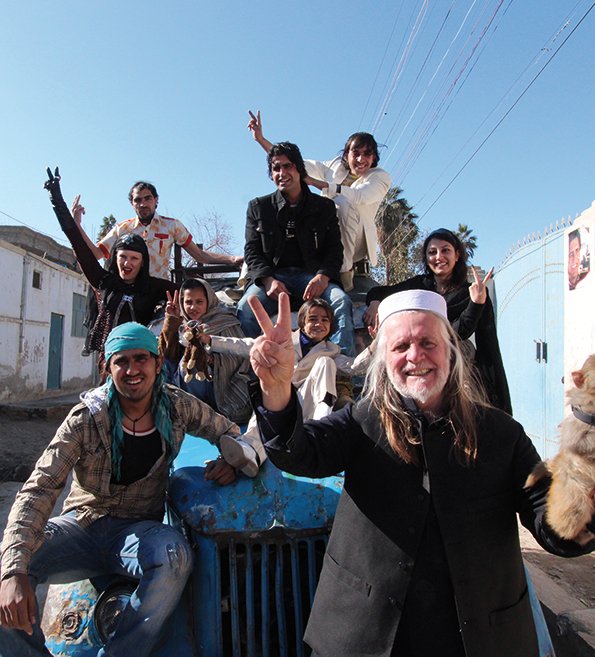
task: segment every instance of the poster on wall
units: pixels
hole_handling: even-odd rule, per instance
[[[576,289],[590,273],[590,230],[588,226],[574,228],[568,233],[567,242],[567,266],[568,288],[571,292]]]
[[[568,390],[572,384],[571,372],[580,368],[588,356],[595,352],[595,272],[591,271],[591,256],[595,248],[595,202],[589,209],[585,210],[565,232],[564,269],[566,274],[564,278],[565,291],[564,318],[564,353],[565,389]]]

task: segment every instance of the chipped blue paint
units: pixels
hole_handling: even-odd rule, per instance
[[[193,530],[201,534],[210,535],[226,532],[264,532],[276,526],[295,530],[308,529],[327,529],[332,522],[343,483],[343,477],[331,477],[316,480],[283,473],[268,461],[264,463],[258,476],[252,479],[240,475],[233,486],[222,487],[204,480],[204,462],[217,456],[216,447],[188,436],[175,463],[176,469],[170,484],[169,494],[176,511]]]
[[[308,545],[309,559],[314,561],[314,541],[326,541],[343,484],[342,477],[332,477],[321,480],[293,476],[282,472],[266,460],[257,477],[250,479],[240,475],[232,486],[221,487],[204,479],[203,461],[217,457],[217,451],[210,445],[187,439],[175,464],[177,468],[170,483],[169,494],[170,505],[188,528],[197,553],[192,578],[194,628],[198,653],[201,657],[240,655],[271,657],[287,654],[293,641],[296,656],[303,656],[301,608],[309,609],[316,582],[314,567],[302,571],[298,565],[297,544]],[[310,589],[307,600],[301,600],[299,588],[293,588],[293,605],[286,598],[281,561],[269,562],[269,548],[278,557],[287,546],[291,549],[291,575]],[[276,582],[274,591],[255,584],[256,572],[267,572],[271,582]],[[297,624],[290,634],[283,611],[286,603],[294,608],[293,619]],[[268,637],[268,615],[276,613],[277,629]],[[229,588],[222,591],[222,580],[227,578]],[[235,545],[241,546],[236,556]]]
[[[92,628],[92,611],[97,598],[96,590],[89,581],[50,587],[45,603],[42,627],[46,636],[46,644],[53,654],[59,656],[75,655],[79,657],[95,656],[99,646],[96,634]]]
[[[211,537],[231,532],[248,536],[273,529],[282,534],[289,529],[319,529],[325,534],[332,521],[342,483],[341,478],[329,478],[321,481],[285,475],[267,461],[256,478],[252,480],[240,475],[233,485],[225,487],[204,480],[204,462],[217,457],[218,449],[206,441],[188,436],[175,463],[176,470],[171,481],[169,495],[175,510],[191,527],[193,544],[197,545],[197,566],[192,577],[194,598],[190,602],[183,598],[170,626],[168,639],[153,652],[152,657],[194,657],[198,654],[211,657],[210,647],[214,645],[203,633],[213,620],[199,618],[206,601],[213,599],[216,572],[217,548]],[[101,643],[93,618],[93,609],[98,597],[97,589],[88,580],[68,585],[51,587],[44,612],[43,625],[49,650],[60,657],[95,657]],[[221,629],[215,622],[213,629],[219,642]],[[63,630],[65,625],[73,630],[65,637]]]
[[[46,645],[52,654],[58,657],[96,657],[98,650],[103,645],[93,617],[93,610],[99,596],[98,592],[88,579],[74,584],[50,586],[42,620],[42,627],[46,636]],[[183,597],[166,629],[166,635],[151,654],[151,657],[196,657],[191,630],[190,609]],[[63,630],[76,612],[80,613],[80,621],[77,631],[72,634]]]

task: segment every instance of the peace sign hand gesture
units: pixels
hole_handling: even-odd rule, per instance
[[[480,280],[476,269],[473,265],[471,268],[473,273],[474,281],[469,288],[469,294],[472,301],[477,304],[485,304],[487,297],[487,289],[486,284],[491,279],[494,270],[493,267],[487,273],[483,280]]]
[[[260,143],[263,137],[261,117],[260,114],[260,110],[258,110],[256,115],[249,109],[250,120],[247,126],[256,141]]]
[[[283,410],[290,401],[291,393],[291,379],[293,374],[295,359],[291,333],[291,315],[289,298],[286,293],[280,293],[278,300],[278,322],[274,325],[257,297],[253,296],[247,300],[264,334],[255,340],[250,352],[250,359],[253,370],[259,379],[265,408],[272,411]]]
[[[167,299],[165,310],[166,315],[180,317],[181,315],[179,303],[179,292],[177,289],[172,296],[170,291],[166,291]]]
[[[273,145],[269,140],[265,138],[263,134],[260,110],[257,111],[256,115],[251,111],[249,109],[250,120],[247,126],[256,142],[268,153]]]

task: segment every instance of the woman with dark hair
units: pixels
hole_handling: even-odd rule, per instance
[[[393,293],[414,289],[422,289],[438,292],[446,299],[448,318],[458,336],[468,349],[464,349],[474,363],[489,400],[494,406],[512,414],[510,396],[497,336],[493,307],[488,295],[486,285],[493,274],[491,269],[482,281],[472,266],[471,270],[474,278],[473,284],[468,282],[467,252],[460,239],[450,230],[441,228],[430,233],[423,243],[424,274],[413,277],[395,285],[374,287],[368,293],[366,299],[368,306],[364,319],[374,334],[377,327],[377,310],[380,302]],[[468,340],[473,334],[475,346]]]
[[[95,292],[97,300],[98,311],[89,328],[89,334],[85,345],[88,351],[97,351],[99,355],[99,369],[102,374],[103,348],[108,334],[113,327],[131,321],[147,325],[153,317],[156,305],[166,300],[168,291],[173,293],[177,288],[176,283],[149,276],[149,254],[144,240],[138,235],[126,235],[120,238],[112,248],[108,269],[102,267],[84,239],[63,198],[59,184],[60,176],[57,168],[54,176],[48,168],[48,179],[44,186],[49,192],[53,208],[62,229],[72,246],[82,271]]]
[[[343,247],[343,263],[341,269],[341,281],[346,292],[353,289],[353,264],[366,257],[372,266],[377,265],[377,235],[375,223],[375,217],[380,204],[390,188],[391,180],[387,172],[377,166],[379,161],[378,145],[373,135],[365,132],[356,132],[347,139],[341,155],[329,161],[305,160],[308,175],[304,180],[307,184],[320,190],[323,196],[333,199],[336,205]],[[255,115],[249,111],[251,119],[248,126],[255,139],[268,154],[273,143],[263,137],[260,111]]]

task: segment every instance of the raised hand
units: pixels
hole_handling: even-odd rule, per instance
[[[71,230],[77,226],[63,198],[60,186],[61,177],[57,166],[53,174],[49,166],[47,169],[48,179],[44,184],[44,188],[48,190],[54,211],[57,217],[61,227],[64,232]]]
[[[75,197],[71,206],[71,212],[76,223],[76,224],[80,226],[82,219],[82,217],[85,213],[85,208],[80,202],[80,194]]]
[[[255,140],[260,143],[263,137],[262,129],[262,125],[260,113],[260,110],[258,110],[256,116],[249,110],[248,112],[251,118],[247,126],[251,132]]]
[[[290,304],[288,295],[284,293],[279,295],[277,323],[273,325],[266,311],[256,296],[252,296],[247,300],[264,334],[256,339],[250,353],[250,359],[252,367],[260,382],[265,407],[270,410],[282,410],[287,406],[291,395],[291,380],[293,373],[295,361],[295,354],[292,341]]]
[[[268,153],[273,145],[270,141],[265,138],[262,131],[262,124],[259,110],[256,115],[251,111],[249,111],[250,120],[247,126],[256,142]]]
[[[59,172],[59,168],[57,166],[52,174],[51,168],[47,167],[46,171],[48,175],[48,180],[44,184],[44,188],[51,192],[56,186],[58,190],[60,190],[59,183],[61,179]]]
[[[165,310],[166,315],[172,315],[170,316],[180,317],[181,313],[179,303],[179,292],[177,289],[172,296],[170,291],[166,291],[167,299]]]
[[[487,297],[487,289],[486,285],[493,275],[493,266],[487,273],[482,281],[479,277],[476,269],[473,265],[471,268],[474,277],[474,281],[469,288],[469,294],[472,301],[478,304],[485,304]]]

